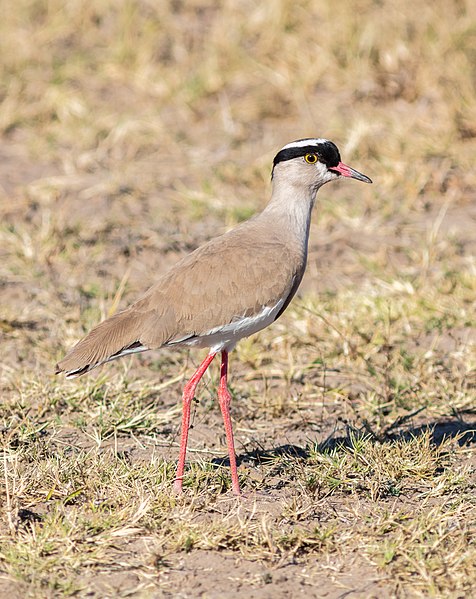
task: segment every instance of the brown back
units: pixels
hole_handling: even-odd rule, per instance
[[[270,223],[268,219],[257,217],[214,239],[184,258],[165,274],[133,305],[96,326],[57,366],[59,372],[86,371],[132,346],[155,349],[167,343],[193,336],[203,335],[214,328],[226,325],[241,317],[256,315],[265,306],[273,306],[283,298],[291,299],[297,289],[305,268],[305,249],[291,238],[285,224]]]

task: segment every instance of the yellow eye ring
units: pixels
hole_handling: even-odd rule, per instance
[[[313,153],[309,153],[304,156],[305,161],[309,164],[315,164],[318,160],[318,159],[317,155]]]

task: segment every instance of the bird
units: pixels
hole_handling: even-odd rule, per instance
[[[208,353],[183,389],[180,449],[175,479],[173,485],[177,494],[182,491],[189,431],[191,406],[199,382],[217,354],[221,354],[220,374],[217,393],[225,429],[231,475],[232,493],[241,495],[230,410],[231,396],[228,386],[228,356],[239,340],[267,327],[283,314],[299,287],[306,267],[311,216],[318,190],[325,184],[343,177],[371,183],[371,179],[341,161],[340,153],[334,142],[321,138],[305,138],[286,144],[275,155],[271,172],[272,190],[270,201],[261,212],[218,237],[214,238],[184,257],[162,276],[134,303],[95,326],[57,365],[56,374],[63,373],[69,379],[81,376],[99,366],[127,355],[168,347],[208,348]]]

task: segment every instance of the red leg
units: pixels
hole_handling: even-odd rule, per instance
[[[194,397],[196,387],[217,353],[211,353],[204,360],[184,388],[182,397],[183,403],[183,409],[181,429],[181,437],[179,459],[174,486],[175,492],[182,492],[182,487],[186,455],[190,420],[191,403]]]
[[[222,351],[222,356],[220,378],[220,382],[218,392],[219,402],[224,421],[228,449],[229,455],[233,493],[237,495],[241,495],[238,477],[236,461],[236,455],[235,451],[232,424],[230,417],[230,411],[231,395],[228,389],[227,381],[228,361],[228,351]]]

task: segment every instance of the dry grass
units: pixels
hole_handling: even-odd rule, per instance
[[[21,0],[4,4],[0,26],[0,246],[1,426],[4,487],[0,540],[0,594],[15,597],[91,596],[288,597],[302,592],[318,597],[466,597],[476,589],[475,500],[475,211],[476,102],[474,93],[476,16],[474,3],[462,1],[416,4],[408,1],[335,3],[280,0],[275,2],[190,2]],[[320,192],[303,293],[273,327],[241,343],[232,360],[233,412],[245,500],[231,497],[219,411],[215,403],[216,369],[208,377],[197,398],[184,497],[171,494],[180,418],[180,386],[200,356],[194,353],[161,352],[111,364],[96,375],[69,383],[52,376],[53,364],[87,328],[133,298],[184,253],[260,209],[266,203],[270,164],[275,151],[287,141],[312,134],[336,140],[346,161],[374,178],[374,186],[339,183]]]

